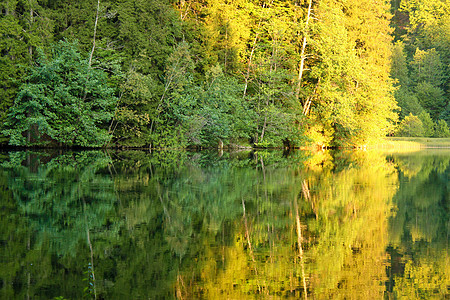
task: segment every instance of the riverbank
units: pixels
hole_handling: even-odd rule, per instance
[[[393,150],[403,150],[407,151],[409,150],[432,149],[437,149],[441,148],[446,149],[450,149],[450,138],[438,138],[416,137],[385,137],[381,142],[370,147],[370,148],[374,149]]]

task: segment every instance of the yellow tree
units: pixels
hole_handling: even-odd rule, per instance
[[[331,143],[337,145],[347,144],[355,146],[368,143],[375,138],[383,136],[390,130],[390,120],[396,120],[396,115],[392,112],[396,107],[392,92],[392,83],[389,77],[391,29],[389,27],[389,6],[385,1],[381,4],[372,0],[355,1],[349,0],[337,3],[333,1],[320,1],[315,10],[315,14],[318,20],[314,27],[314,52],[316,56],[316,60],[311,68],[311,76],[318,84],[316,100],[312,104],[312,119],[317,131],[322,131],[323,135],[331,137]]]

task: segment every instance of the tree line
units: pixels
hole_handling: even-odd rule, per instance
[[[444,1],[404,1],[394,0],[392,6],[394,14],[393,20],[394,36],[392,55],[392,77],[396,80],[395,84],[396,90],[394,95],[401,109],[399,113],[402,120],[398,129],[398,134],[407,136],[450,137],[448,126],[450,122],[450,107],[448,90],[450,73],[449,64],[450,30],[450,21],[448,17],[450,10],[448,3]]]
[[[279,146],[291,147],[312,143],[324,146],[355,146],[369,143],[388,134],[410,134],[411,119],[416,120],[421,135],[448,136],[449,111],[448,96],[448,8],[442,1],[397,1],[380,3],[372,0],[318,1],[275,1],[235,0],[231,1],[97,0],[67,1],[7,0],[0,4],[0,69],[0,140],[3,144],[35,146],[130,147],[198,147],[243,145],[264,147]]]

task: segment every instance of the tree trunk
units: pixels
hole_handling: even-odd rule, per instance
[[[98,20],[99,16],[100,4],[100,0],[98,0],[97,5],[96,17],[95,21],[93,37],[93,46],[90,54],[89,61],[89,65],[90,67],[92,63],[92,59],[95,48],[96,42],[96,35]]]
[[[248,86],[249,79],[250,75],[250,70],[254,52],[256,47],[257,42],[259,37],[259,28],[261,27],[262,19],[262,17],[259,21],[258,26],[258,31],[257,31],[253,42],[251,51],[247,67],[247,71],[244,80],[245,78],[245,82],[244,89],[243,98],[245,98]],[[268,9],[270,9],[271,5],[273,2],[273,0],[272,0]],[[264,5],[263,3],[263,10],[266,6],[265,3]]]
[[[257,32],[254,39],[250,55],[247,67],[247,71],[245,77],[245,83],[244,87],[243,98],[245,98],[248,86],[251,65],[254,52],[258,38],[259,32]],[[259,29],[261,22],[261,21],[260,20],[258,27]]]
[[[298,76],[298,80],[296,94],[296,98],[298,101],[299,97],[302,79],[304,68],[304,64],[306,57],[305,53],[306,49],[307,41],[307,35],[309,22],[311,13],[312,1],[313,0],[309,0],[309,4],[307,14],[306,22],[305,24],[303,40],[301,52],[301,59],[299,71]]]
[[[264,119],[264,122],[260,138],[261,141],[263,141],[264,136],[266,127],[267,125],[267,114]]]
[[[320,82],[320,77],[314,89],[313,94],[308,97],[304,104],[303,109],[303,114],[306,116],[308,113],[309,112],[312,100],[312,99],[317,93],[317,88]]]
[[[32,3],[30,0],[30,21],[29,25],[30,35],[32,31],[32,25],[34,21],[34,13],[32,5]],[[32,45],[29,45],[28,50],[30,58],[30,64],[32,64],[33,58],[33,52]]]

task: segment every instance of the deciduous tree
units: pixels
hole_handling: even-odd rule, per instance
[[[28,77],[26,83],[21,86],[17,97],[9,112],[4,134],[10,136],[10,145],[46,145],[55,142],[65,146],[89,146],[100,147],[109,139],[108,133],[105,127],[106,123],[112,116],[112,110],[116,100],[112,88],[108,86],[106,75],[100,70],[91,68],[88,61],[78,52],[76,44],[61,41],[52,49],[52,55],[49,59],[42,53],[31,73]]]

